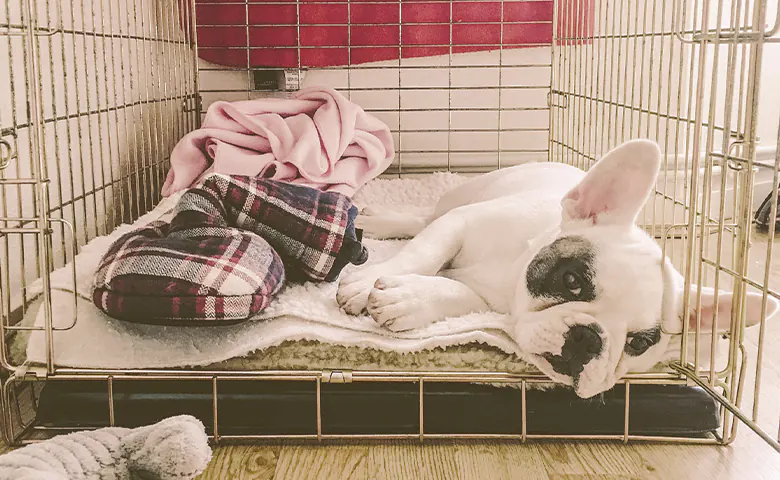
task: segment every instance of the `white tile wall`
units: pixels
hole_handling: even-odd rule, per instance
[[[353,101],[385,122],[394,131],[398,153],[393,169],[400,168],[493,168],[499,164],[499,149],[533,150],[529,152],[500,152],[501,165],[510,165],[525,161],[546,159],[548,118],[546,100],[549,91],[551,50],[547,47],[489,52],[470,53],[364,64],[356,68],[307,70],[302,86],[327,85],[342,91]],[[219,67],[201,61],[201,86],[204,91],[204,108],[216,100],[236,100],[246,98],[252,84],[245,72],[218,71]],[[517,129],[535,129],[518,133]],[[538,65],[533,67],[511,65]],[[265,95],[257,92],[250,96]],[[519,89],[513,87],[535,87]]]

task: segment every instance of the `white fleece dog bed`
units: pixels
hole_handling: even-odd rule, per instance
[[[164,217],[177,200],[178,196],[167,199],[132,225],[123,225],[109,235],[95,239],[84,247],[76,259],[77,278],[75,289],[78,294],[78,320],[73,328],[53,333],[55,365],[88,368],[164,368],[205,366],[264,350],[291,341],[313,341],[349,347],[359,347],[397,353],[418,352],[437,348],[478,343],[494,347],[508,354],[521,355],[510,335],[513,325],[507,316],[491,313],[470,315],[446,320],[415,331],[394,333],[379,326],[369,317],[352,317],[341,312],[335,300],[336,283],[293,285],[287,287],[266,310],[252,320],[233,326],[183,327],[141,325],[114,319],[105,315],[91,303],[91,285],[96,266],[111,243],[129,230]],[[431,209],[442,194],[463,181],[465,177],[444,173],[417,178],[377,180],[364,187],[355,197],[357,206],[400,209]],[[52,296],[55,328],[67,328],[73,320],[73,283],[69,265],[54,272]],[[403,244],[399,241],[365,240],[370,252],[370,262],[376,262],[388,257]],[[43,332],[32,332],[27,345],[27,362],[41,363],[45,361],[45,338]],[[41,327],[44,323],[42,311],[37,313],[34,324]],[[40,283],[31,286],[40,290]]]

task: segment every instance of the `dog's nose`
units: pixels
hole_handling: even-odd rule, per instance
[[[583,370],[585,365],[600,354],[602,349],[602,342],[600,334],[593,327],[582,325],[576,325],[571,327],[565,336],[565,342],[561,352],[561,356],[564,362],[568,363],[571,375],[579,375]]]
[[[551,364],[556,372],[573,377],[579,375],[584,370],[584,366],[594,358],[601,354],[603,345],[598,326],[575,325],[569,329],[565,336],[565,341],[560,355],[550,355],[547,359]]]

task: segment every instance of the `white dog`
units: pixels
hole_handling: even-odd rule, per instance
[[[634,223],[655,184],[662,155],[655,142],[634,139],[609,152],[586,173],[574,167],[557,163],[534,163],[498,170],[472,179],[441,197],[432,217],[364,212],[359,219],[367,234],[380,238],[415,237],[389,260],[355,270],[341,279],[336,299],[346,312],[357,315],[367,311],[377,322],[395,331],[412,329],[450,317],[489,310],[511,314],[517,323],[515,337],[520,347],[544,373],[557,382],[573,386],[579,396],[587,398],[611,388],[624,373],[647,371],[680,347],[661,331],[682,331],[682,277],[663,256],[658,244]],[[691,326],[700,316],[701,331],[711,331],[715,309],[720,331],[731,323],[731,294],[722,291],[715,306],[713,290],[703,289],[701,311],[691,308]],[[745,325],[752,326],[760,322],[762,297],[751,293],[746,303]],[[779,302],[770,298],[765,315],[774,314]]]

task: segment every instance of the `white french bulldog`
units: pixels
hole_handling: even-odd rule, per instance
[[[367,234],[377,238],[413,237],[395,256],[383,262],[357,269],[341,278],[336,299],[347,313],[358,315],[366,311],[380,324],[395,331],[412,329],[450,317],[491,310],[512,315],[516,322],[515,340],[536,366],[556,382],[572,386],[579,397],[588,398],[611,388],[625,373],[646,371],[680,351],[680,336],[661,332],[682,332],[682,277],[672,266],[656,242],[634,223],[656,182],[661,160],[660,148],[652,141],[632,140],[609,152],[587,172],[561,163],[532,163],[495,171],[470,180],[441,197],[432,217],[365,211],[358,219]],[[690,325],[695,328],[698,316],[702,331],[712,331],[714,314],[717,309],[718,331],[727,329],[731,321],[731,293],[720,292],[716,306],[714,290],[702,288],[701,310],[691,307]],[[760,323],[762,296],[750,292],[746,304],[745,326]],[[777,312],[778,302],[771,297],[766,308],[767,318]]]

